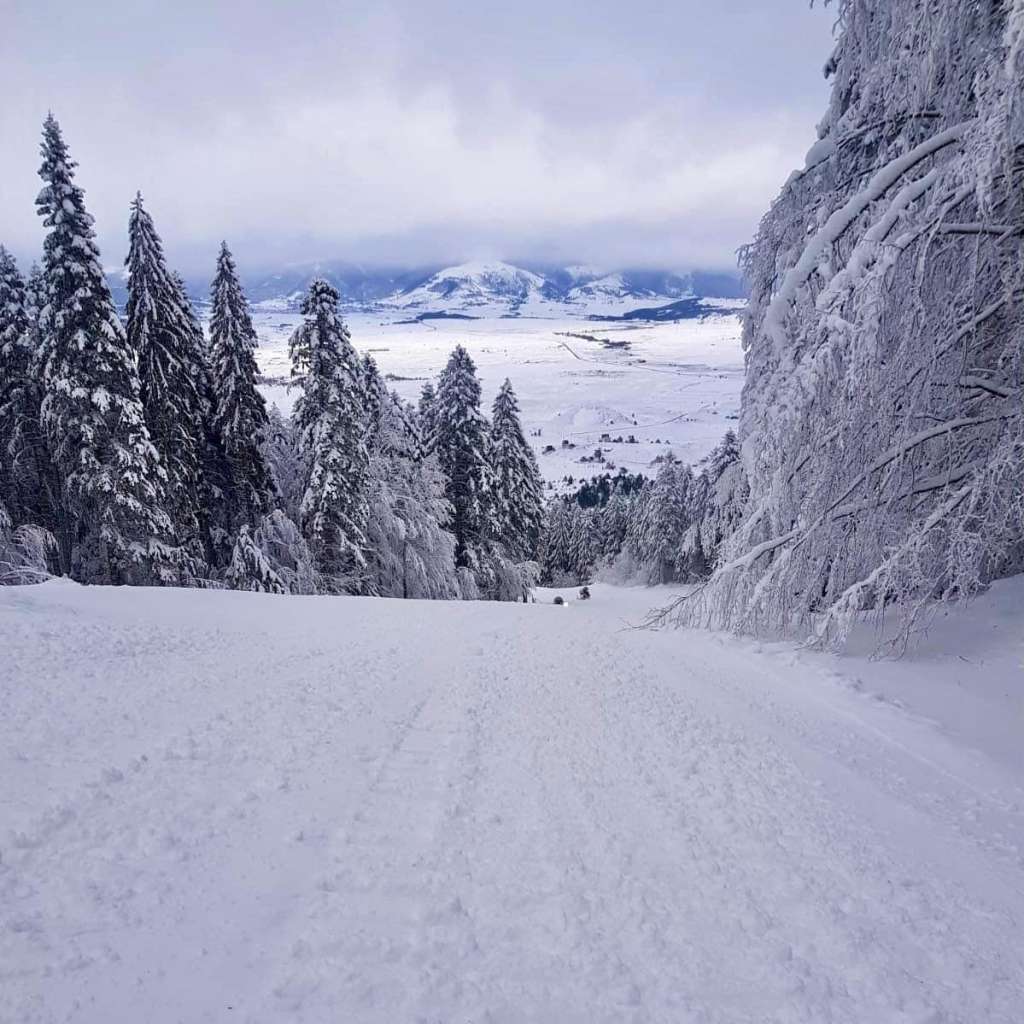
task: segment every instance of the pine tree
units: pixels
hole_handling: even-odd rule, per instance
[[[206,442],[204,391],[206,371],[204,355],[187,300],[180,286],[167,269],[161,243],[149,213],[145,210],[139,193],[131,205],[129,231],[127,325],[127,339],[138,359],[142,401],[146,423],[167,475],[168,506],[179,541],[200,555],[206,552],[206,539],[200,526],[204,496],[202,475]]]
[[[543,515],[543,486],[535,455],[523,433],[517,400],[510,382],[507,378],[502,385],[494,402],[491,425],[491,455],[497,535],[513,558],[522,560],[536,557]]]
[[[592,575],[597,552],[596,535],[592,514],[574,502],[570,507],[569,528],[569,548],[566,568],[576,583],[588,583]]]
[[[318,568],[334,591],[358,592],[362,586],[366,543],[368,454],[363,403],[365,394],[363,370],[338,311],[339,293],[324,280],[313,280],[303,306],[304,320],[291,339],[290,347],[293,363],[293,381],[303,388],[295,409],[295,421],[300,433],[300,450],[309,470],[300,509],[301,526],[317,561]]]
[[[225,577],[225,583],[229,589],[264,593],[287,594],[288,590],[281,578],[275,571],[264,553],[256,543],[248,524],[243,524],[239,530],[234,546],[231,561]]]
[[[360,380],[363,393],[362,403],[367,439],[370,445],[374,445],[374,439],[380,434],[383,414],[385,407],[390,401],[390,397],[373,356],[366,352],[360,362]]]
[[[199,396],[202,419],[202,435],[199,514],[200,526],[207,553],[207,561],[214,565],[223,566],[230,560],[231,550],[230,522],[225,508],[230,486],[230,465],[214,420],[215,409],[212,370],[209,348],[183,279],[177,272],[172,271],[170,275],[175,301],[181,311],[191,338],[190,348],[194,355],[197,392]]]
[[[177,553],[168,545],[172,525],[165,509],[165,475],[145,424],[136,365],[103,273],[83,190],[73,183],[74,166],[56,121],[51,114],[44,124],[40,174],[45,184],[35,204],[49,231],[44,244],[42,332],[45,355],[41,417],[62,482],[61,516],[57,531],[63,568],[82,581],[107,583],[148,583],[172,580]]]
[[[625,539],[628,523],[633,512],[633,500],[625,494],[621,488],[615,488],[600,514],[598,530],[598,545],[602,556],[606,559],[614,559],[621,552]]]
[[[257,337],[231,253],[223,242],[211,291],[210,348],[213,430],[224,452],[227,473],[225,496],[226,527],[232,533],[242,525],[255,523],[271,505],[272,483],[261,449],[268,422],[265,402],[256,385],[257,367],[255,356]]]
[[[491,477],[488,455],[488,426],[480,411],[481,394],[472,359],[462,346],[457,346],[441,375],[436,402],[435,446],[441,468],[447,478],[446,495],[453,509],[450,527],[456,538],[456,562],[459,567],[472,567],[478,560],[481,551],[492,534]]]
[[[545,583],[559,585],[572,577],[571,565],[573,556],[573,521],[572,508],[561,498],[555,497],[547,505],[541,543],[541,578]]]
[[[438,467],[436,456],[423,456],[420,450],[416,424],[397,394],[392,393],[381,409],[380,429],[370,457],[369,517],[367,530],[369,591],[382,596],[411,598],[450,599],[459,596],[460,588],[454,558],[454,538],[443,526],[451,517],[451,508],[445,497],[445,480]]]
[[[643,549],[649,583],[668,583],[676,578],[677,565],[683,533],[687,525],[686,513],[688,490],[693,477],[689,466],[680,466],[670,454],[663,463],[651,488]]]
[[[32,523],[51,530],[54,525],[54,509],[58,487],[41,424],[42,387],[35,288],[26,288],[13,257],[0,245],[0,501],[4,501],[14,525]]]
[[[268,466],[281,510],[294,522],[298,522],[307,473],[300,454],[299,433],[292,418],[284,416],[275,403],[268,412],[268,427],[263,446],[264,458]]]
[[[428,453],[433,451],[435,446],[436,416],[436,393],[433,383],[428,380],[423,384],[418,404],[419,428],[422,450]]]

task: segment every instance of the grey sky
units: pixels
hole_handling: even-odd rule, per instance
[[[38,250],[42,231],[34,212],[40,124],[51,107],[65,130],[108,265],[123,258],[129,199],[141,188],[172,259],[187,273],[212,263],[215,242],[227,236],[243,266],[333,258],[409,264],[496,256],[679,268],[728,266],[790,170],[801,162],[828,97],[821,69],[830,51],[833,9],[796,0],[589,0],[352,3],[347,0],[220,2],[213,0],[12,0],[6,0],[0,53],[0,240],[27,258]]]

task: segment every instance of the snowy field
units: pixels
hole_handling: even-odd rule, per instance
[[[0,1021],[15,1022],[528,1022],[1019,1024],[1024,1003],[1024,703],[1024,579],[1015,580],[941,621],[917,657],[896,664],[812,655],[700,633],[626,631],[662,593],[595,586],[593,601],[531,606],[268,596],[227,592],[88,588],[65,582],[0,590],[0,758]]]
[[[584,320],[520,319],[436,320],[419,323],[387,323],[357,315],[348,320],[358,352],[371,352],[391,384],[405,399],[416,400],[425,379],[438,375],[455,345],[463,343],[477,364],[487,410],[504,377],[510,377],[519,396],[526,432],[541,431],[540,436],[531,436],[545,480],[556,482],[568,475],[580,480],[605,470],[600,462],[580,462],[600,446],[603,459],[632,472],[651,471],[651,461],[671,448],[680,459],[694,463],[706,456],[738,414],[743,368],[739,316],[723,315],[663,324],[598,323]],[[289,372],[288,338],[301,319],[299,314],[257,310],[254,319],[261,341],[259,364],[266,377],[286,379]],[[282,385],[268,385],[263,392],[286,413],[296,396]],[[554,445],[555,453],[542,454],[546,445]],[[613,439],[611,443],[599,440],[606,432]],[[563,449],[563,440],[577,447]],[[625,443],[632,434],[637,443]]]

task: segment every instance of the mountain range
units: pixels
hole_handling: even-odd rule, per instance
[[[383,268],[336,261],[288,266],[271,272],[247,275],[242,280],[250,301],[258,311],[298,311],[311,279],[322,276],[339,291],[344,312],[418,319],[446,317],[558,317],[637,318],[678,319],[694,315],[704,297],[733,300],[746,298],[739,274],[693,271],[681,273],[656,270],[612,270],[590,266],[518,265],[501,261],[470,262],[447,267]],[[209,282],[200,277],[187,280],[188,291],[199,304],[207,302]],[[111,285],[119,305],[125,303],[125,283],[121,274],[111,276]]]

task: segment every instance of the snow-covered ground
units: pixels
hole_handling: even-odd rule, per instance
[[[456,344],[463,344],[476,362],[488,408],[503,379],[510,376],[522,405],[524,426],[531,435],[545,479],[556,483],[564,477],[587,478],[605,470],[607,461],[632,472],[651,471],[652,461],[671,447],[679,458],[694,463],[705,457],[737,417],[744,370],[739,316],[721,315],[672,323],[600,323],[580,320],[520,319],[435,320],[413,323],[384,322],[359,315],[349,320],[356,350],[372,353],[393,387],[405,398],[415,401],[426,378],[438,375]],[[254,318],[261,341],[259,364],[265,376],[285,380],[289,371],[287,340],[301,318],[297,313],[257,311]],[[269,399],[288,412],[296,396],[282,384],[269,384],[263,390]],[[598,446],[605,462],[580,462],[583,457],[591,459]],[[612,442],[600,442],[602,434],[610,434]],[[625,346],[608,348],[602,340]],[[543,454],[549,444],[557,450]]]
[[[596,586],[589,603],[514,605],[281,597],[226,592],[85,588],[64,582],[0,591],[0,1020],[14,1022],[604,1022],[1019,1023],[1024,1002],[1024,703],[1024,580],[1015,580],[939,622],[920,654],[896,664],[814,655],[692,631],[645,632],[625,628],[667,593]]]

